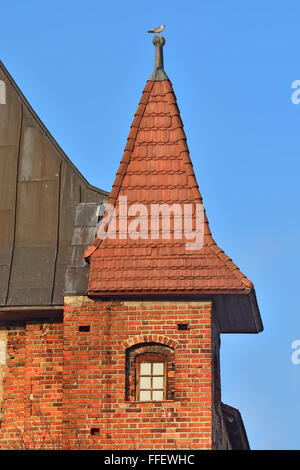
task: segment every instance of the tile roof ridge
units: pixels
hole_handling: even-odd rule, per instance
[[[134,117],[128,137],[123,156],[122,158],[110,193],[107,202],[113,206],[115,206],[122,183],[128,167],[136,139],[137,134],[140,128],[141,121],[145,111],[154,83],[155,82],[147,81],[146,85],[145,85],[139,105]]]
[[[126,173],[135,142],[138,131],[140,128],[141,121],[143,116],[153,87],[155,82],[148,80],[143,90],[139,105],[135,113],[133,121],[131,125],[131,129],[129,133],[124,151],[111,191],[108,198],[107,203],[114,207],[117,201],[117,198],[122,185],[123,180]],[[100,245],[103,240],[96,236],[89,248],[85,251],[84,256],[85,259],[89,258],[92,254]]]
[[[243,285],[243,288],[248,288],[249,290],[254,289],[254,284],[246,277],[235,263],[233,263],[232,259],[219,247],[213,238],[211,234],[208,237],[207,242],[206,244],[213,253],[218,256],[218,257],[235,276]]]
[[[192,192],[194,202],[203,205],[203,201],[195,175],[182,120],[180,114],[172,84],[169,79],[159,81],[163,91],[162,96],[166,97],[166,101],[170,110],[170,114],[175,125],[172,129],[175,134],[175,138],[172,143],[179,145],[179,153],[183,163],[188,182],[188,186]],[[127,140],[123,155],[107,203],[115,207],[118,197],[131,157],[136,141],[137,134],[141,130],[141,123],[152,91],[157,81],[148,80],[144,88],[138,108],[135,114]],[[248,291],[254,288],[253,283],[248,279],[233,262],[231,258],[220,248],[212,237],[206,212],[204,206],[204,243],[222,262],[234,275],[238,279],[241,284],[242,289]],[[83,257],[88,258],[100,245],[103,240],[97,237],[85,253]]]
[[[253,283],[241,272],[237,265],[235,265],[230,257],[226,255],[224,251],[219,247],[213,238],[211,233],[207,216],[204,207],[204,225],[205,223],[204,231],[205,243],[211,250],[227,267],[246,288],[253,289],[254,287]],[[180,154],[185,166],[186,173],[188,177],[189,185],[193,190],[194,194],[194,201],[203,204],[203,200],[199,188],[193,168],[193,166],[188,146],[186,142],[186,136],[183,127],[184,127],[181,119],[179,109],[178,110],[178,128],[182,129],[178,134],[179,138],[177,142],[182,141]],[[177,100],[170,80],[168,80],[169,84],[169,88],[166,94],[173,94],[174,100],[171,98],[168,99],[169,104],[175,104],[177,107]]]

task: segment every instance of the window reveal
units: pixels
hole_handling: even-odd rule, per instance
[[[175,352],[173,348],[160,343],[141,343],[128,348],[126,351],[125,390],[125,399],[129,401],[151,401],[174,400],[175,378]]]

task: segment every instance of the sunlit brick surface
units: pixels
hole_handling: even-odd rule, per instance
[[[64,440],[76,448],[76,437],[73,430],[76,429],[84,448],[118,449],[212,449],[212,357],[211,304],[207,302],[110,302],[93,301],[83,297],[78,306],[68,305],[67,297],[65,311],[64,332]],[[154,343],[167,344],[174,348],[175,366],[170,378],[174,392],[174,399],[160,402],[138,402],[125,399],[126,349],[131,346],[145,343]],[[78,326],[84,322],[90,324],[90,333],[78,332]],[[189,323],[189,330],[178,330],[178,324],[184,320]],[[99,428],[99,434],[91,436],[90,429]]]

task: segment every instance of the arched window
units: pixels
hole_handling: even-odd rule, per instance
[[[0,80],[0,104],[6,104],[6,85],[4,81]]]
[[[143,343],[129,347],[126,351],[126,399],[132,401],[158,401],[174,399],[175,354],[174,349],[166,345],[158,343]]]

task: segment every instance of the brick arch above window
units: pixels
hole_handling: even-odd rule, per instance
[[[164,335],[150,334],[146,335],[137,335],[129,338],[122,343],[122,346],[125,350],[131,347],[139,344],[150,343],[159,343],[168,346],[173,349],[175,349],[178,345],[178,341]]]

